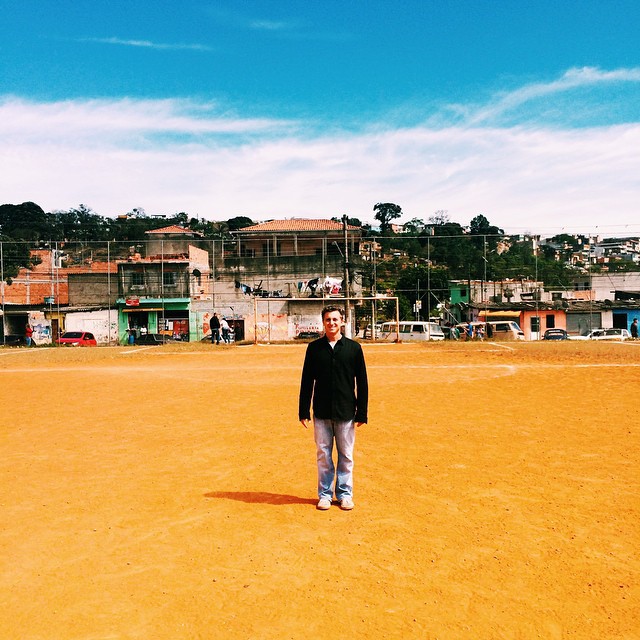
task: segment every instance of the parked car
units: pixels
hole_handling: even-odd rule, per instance
[[[134,344],[144,346],[161,345],[173,341],[172,337],[168,335],[155,333],[149,333],[145,334],[141,334],[136,340]]]
[[[66,331],[55,342],[60,345],[77,346],[96,346],[97,344],[95,337],[92,333],[83,331]]]
[[[13,334],[8,334],[3,337],[5,338],[0,338],[0,346],[19,346],[25,344],[24,336]]]
[[[441,326],[433,322],[415,321],[401,321],[398,329],[398,324],[394,322],[386,322],[382,324],[380,332],[381,340],[393,342],[399,338],[402,341],[413,341],[417,342],[426,341],[443,341],[445,337]]]
[[[571,340],[616,340],[620,341],[630,339],[630,334],[627,329],[615,328],[600,328],[590,332],[590,333],[585,336],[571,336]]]
[[[545,331],[543,336],[543,340],[568,340],[568,335],[566,330],[558,328],[552,328]]]
[[[313,340],[319,338],[321,334],[317,331],[302,331],[294,338],[301,340]]]
[[[382,323],[376,323],[373,332],[371,324],[367,324],[364,329],[362,335],[362,339],[373,339],[375,335],[375,339],[379,339]]]

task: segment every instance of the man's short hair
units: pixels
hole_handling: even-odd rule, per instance
[[[333,305],[328,305],[322,309],[321,316],[324,321],[325,314],[337,311],[340,313],[342,319],[344,320],[345,316],[345,312],[343,308]]]

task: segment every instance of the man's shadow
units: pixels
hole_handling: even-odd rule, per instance
[[[297,496],[264,492],[255,492],[247,491],[243,492],[223,491],[214,491],[204,494],[205,498],[225,499],[239,501],[251,504],[287,505],[298,504],[315,504],[317,500],[312,498],[302,498]]]

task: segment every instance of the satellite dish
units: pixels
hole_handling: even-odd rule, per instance
[[[195,277],[200,277],[201,275],[201,273],[199,269],[195,268],[192,273]]]

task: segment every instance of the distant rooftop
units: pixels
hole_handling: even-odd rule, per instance
[[[311,231],[343,231],[343,223],[339,221],[324,219],[293,218],[282,220],[272,220],[239,229],[236,233],[284,232]],[[352,225],[347,225],[347,230],[354,231],[360,230],[360,227]]]
[[[194,236],[202,236],[202,234],[193,230],[176,225],[172,225],[157,229],[146,231],[145,234],[178,234]]]

